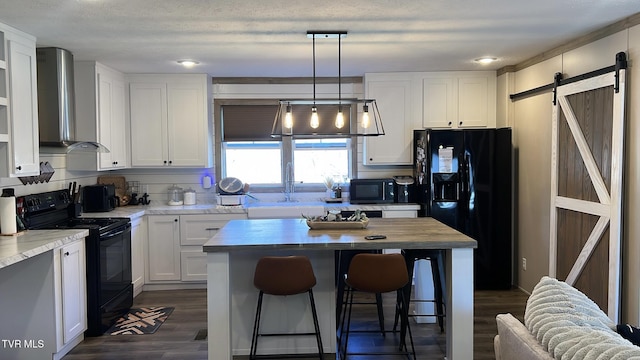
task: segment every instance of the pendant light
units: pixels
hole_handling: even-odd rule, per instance
[[[283,124],[286,129],[292,129],[293,127],[293,122],[292,107],[290,103],[288,103],[286,107],[286,112],[285,117],[284,124]]]
[[[339,103],[338,108],[338,112],[336,116],[335,125],[336,128],[341,129],[345,126],[343,111],[341,100],[341,36],[338,36],[338,97]]]
[[[347,31],[307,31],[307,37],[312,39],[313,94],[313,99],[284,99],[280,102],[272,128],[271,137],[276,138],[284,136],[289,136],[299,138],[320,138],[343,137],[372,136],[380,136],[385,134],[380,115],[375,99],[342,98],[341,39],[347,35]],[[317,99],[316,94],[316,38],[330,39],[338,38],[338,99]],[[309,123],[296,125],[295,120],[307,111],[307,115],[310,108],[311,110]],[[334,116],[335,120],[330,123],[323,123],[330,116]],[[355,121],[359,115],[361,121]]]
[[[316,102],[316,64],[315,41],[315,33],[312,38],[313,44],[312,49],[313,47],[313,57],[312,55],[313,60],[312,65],[313,63],[313,106],[311,110],[311,114],[310,125],[311,128],[316,129],[319,127],[319,119],[317,111]]]

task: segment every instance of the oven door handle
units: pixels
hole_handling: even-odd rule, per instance
[[[118,228],[110,231],[101,235],[100,237],[100,241],[108,240],[109,239],[131,231],[130,230],[131,227],[129,223],[126,227],[122,228]]]

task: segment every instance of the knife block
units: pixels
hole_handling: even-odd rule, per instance
[[[71,218],[77,218],[81,215],[82,211],[82,205],[79,203],[72,203],[67,206],[68,216]]]

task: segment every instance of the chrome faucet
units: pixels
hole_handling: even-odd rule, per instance
[[[290,161],[286,164],[285,173],[285,184],[284,191],[285,201],[289,202],[292,201],[292,196],[295,191],[295,185],[294,176],[293,165]]]

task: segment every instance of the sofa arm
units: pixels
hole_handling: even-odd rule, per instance
[[[553,358],[542,346],[521,322],[510,314],[500,314],[496,316],[496,321],[498,329],[498,338],[493,340],[497,359],[539,360],[553,360]]]

